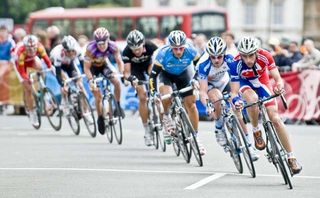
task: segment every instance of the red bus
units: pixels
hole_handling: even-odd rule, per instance
[[[123,40],[132,29],[137,29],[144,33],[147,38],[157,38],[164,39],[172,30],[179,29],[185,32],[189,38],[194,33],[202,33],[209,37],[216,35],[228,30],[228,19],[226,11],[222,8],[218,7],[198,8],[200,7],[187,7],[179,9],[167,8],[148,9],[148,8],[134,7],[136,8],[82,8],[78,9],[50,8],[30,13],[27,26],[29,32],[34,32],[38,29],[46,29],[48,26],[55,25],[59,27],[62,35],[69,34],[76,36],[83,34],[91,37],[94,29],[101,26],[106,27],[117,40]]]

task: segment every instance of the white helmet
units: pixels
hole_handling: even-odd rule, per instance
[[[237,47],[238,51],[242,54],[246,54],[246,55],[254,53],[258,50],[259,47],[256,38],[252,37],[243,37],[239,42]]]
[[[173,31],[169,34],[168,39],[169,42],[171,46],[180,46],[185,44],[187,39],[186,36],[186,34],[182,31],[178,30],[174,30],[176,31]]]
[[[38,38],[36,36],[32,35],[28,35],[23,38],[23,42],[24,46],[29,47],[36,47],[38,43]]]
[[[145,39],[144,35],[139,31],[138,30],[134,30],[130,32],[127,37],[126,42],[127,40],[127,45],[132,48],[134,48],[138,47],[144,43]]]
[[[216,56],[223,54],[226,52],[227,46],[225,42],[224,42],[222,38],[218,37],[212,37],[207,43],[206,47],[206,51],[209,55]]]
[[[65,38],[63,38],[61,43],[64,49],[68,51],[71,50],[76,50],[78,48],[78,44],[74,37],[73,37],[70,35],[66,36],[63,37]]]

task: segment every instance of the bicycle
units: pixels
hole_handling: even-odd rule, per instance
[[[47,72],[52,71],[51,69],[45,69],[41,71],[30,72],[29,74],[29,78],[31,82],[32,92],[33,97],[34,99],[34,103],[36,110],[36,114],[38,122],[38,125],[32,124],[35,129],[39,129],[41,125],[41,115],[44,113],[48,119],[51,126],[57,131],[61,129],[61,113],[58,102],[52,91],[47,87],[46,88],[45,82],[42,76],[43,74]]]
[[[166,94],[161,96],[161,100],[167,99],[171,98],[172,103],[169,109],[169,113],[175,122],[176,128],[175,134],[172,135],[173,148],[177,156],[179,156],[181,152],[186,162],[190,163],[191,156],[193,152],[197,162],[199,166],[203,166],[203,162],[202,157],[200,153],[199,148],[195,131],[191,123],[188,115],[182,104],[180,94],[194,89],[192,85],[178,90],[175,84],[173,84],[173,92],[170,94]]]
[[[163,108],[159,98],[157,96],[153,96],[150,94],[149,87],[149,82],[147,81],[139,80],[137,85],[146,85],[147,95],[148,118],[147,122],[150,130],[154,133],[154,145],[156,149],[159,149],[159,145],[164,153],[166,150],[166,144],[164,138],[164,130],[161,122],[160,115],[161,109]]]
[[[290,172],[291,176],[293,176],[293,174],[290,169],[288,164],[287,153],[284,148],[277,134],[274,126],[269,117],[267,113],[267,109],[263,103],[274,98],[280,96],[285,108],[287,108],[287,104],[283,95],[281,94],[275,94],[271,96],[266,98],[260,99],[254,103],[248,104],[243,107],[244,109],[255,105],[258,105],[259,110],[261,111],[261,115],[262,121],[266,136],[266,152],[267,152],[266,156],[269,162],[273,164],[279,173],[279,169],[286,185],[288,185],[289,189],[293,189],[292,183],[289,176],[288,171]]]
[[[68,85],[68,88],[66,104],[66,116],[69,124],[75,135],[79,135],[80,131],[80,123],[79,121],[82,117],[83,119],[86,127],[91,137],[96,137],[96,128],[95,119],[94,115],[93,110],[86,96],[80,89],[75,82],[79,79],[85,77],[85,74],[83,74],[78,76],[66,79],[64,82],[65,85]]]
[[[111,73],[104,76],[98,77],[93,80],[95,85],[98,86],[98,83],[100,83],[102,92],[103,93],[102,102],[102,111],[106,126],[105,127],[105,132],[109,143],[113,143],[113,134],[119,145],[122,144],[123,138],[122,128],[122,124],[121,119],[122,121],[121,111],[119,106],[111,89],[111,84],[110,79],[114,78],[115,77],[120,77],[124,76],[119,74],[115,76]],[[118,130],[116,129],[118,126]]]
[[[231,105],[229,101],[231,96],[227,93],[223,93],[223,97],[215,102],[207,101],[207,105],[209,109],[214,110],[214,104],[221,101],[221,105],[223,121],[226,131],[225,135],[226,135],[227,144],[224,148],[226,152],[229,152],[232,159],[239,173],[243,174],[243,166],[241,158],[241,154],[242,154],[246,164],[252,177],[255,178],[256,174],[255,169],[249,148],[249,143],[248,143],[243,130],[237,117],[233,111]]]

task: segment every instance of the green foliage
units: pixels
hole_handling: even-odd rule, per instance
[[[131,6],[132,0],[1,0],[0,13],[0,18],[13,18],[16,24],[21,24],[25,23],[29,13],[38,10],[44,9],[50,7],[57,7],[74,8],[78,7],[82,8],[87,7],[91,7],[95,5],[110,7],[126,7]]]

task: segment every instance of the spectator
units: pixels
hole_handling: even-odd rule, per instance
[[[60,31],[58,27],[54,25],[51,26],[47,28],[47,33],[49,40],[49,44],[50,50],[54,48],[54,47],[60,43],[59,37],[60,35]]]
[[[225,42],[226,42],[227,46],[226,54],[230,54],[235,57],[238,53],[238,51],[235,44],[234,40],[235,38],[233,33],[229,32],[225,32],[221,34],[221,36]]]
[[[201,54],[204,52],[206,45],[207,41],[207,37],[203,34],[199,34],[195,35],[193,40],[193,44],[200,55]]]
[[[287,65],[291,67],[293,63],[297,62],[302,59],[303,56],[302,55],[298,47],[298,43],[294,41],[293,41],[289,43],[288,51],[289,53],[287,58],[286,59],[286,65]]]
[[[315,48],[314,43],[312,40],[308,39],[304,41],[304,45],[306,50],[306,53],[301,60],[297,62],[292,64],[292,70],[295,71],[305,68],[310,68],[319,67],[320,59],[320,52],[319,50]]]

